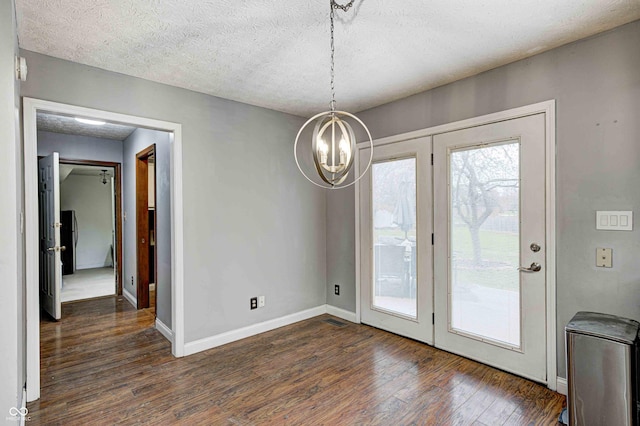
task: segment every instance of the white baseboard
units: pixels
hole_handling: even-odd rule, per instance
[[[155,325],[156,329],[166,338],[168,339],[172,344],[174,339],[174,335],[171,329],[167,326],[160,320],[156,317]]]
[[[557,385],[556,392],[566,396],[568,392],[568,386],[567,379],[559,377],[557,377]]]
[[[350,322],[357,323],[356,318],[356,313],[349,311],[330,305],[326,305],[326,313],[345,320]]]
[[[123,295],[136,309],[137,307],[137,298],[132,294],[125,288],[123,286]]]
[[[185,356],[193,354],[262,333],[314,317],[327,313],[327,305],[322,305],[317,307],[263,322],[209,337],[190,342],[184,344],[184,352]]]

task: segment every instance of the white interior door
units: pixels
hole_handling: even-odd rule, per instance
[[[421,138],[378,147],[374,151],[373,163],[370,170],[359,182],[360,236],[361,269],[360,273],[361,319],[363,323],[431,344],[433,340],[432,310],[433,304],[432,275],[432,191],[430,161],[430,138]],[[370,149],[360,150],[360,167],[364,167],[370,156]]]
[[[61,251],[65,248],[60,246],[60,205],[59,156],[56,152],[39,160],[38,182],[39,186],[39,225],[40,247],[39,262],[40,280],[40,303],[42,308],[57,321],[61,318],[61,294],[62,272]]]
[[[434,249],[435,285],[435,346],[543,383],[547,382],[546,364],[545,233],[545,114],[539,114],[437,135],[433,137],[434,167],[434,210],[435,242]]]

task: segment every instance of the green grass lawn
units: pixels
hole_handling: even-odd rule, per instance
[[[517,269],[519,265],[519,234],[480,230],[480,237],[484,266],[477,268],[473,265],[473,250],[470,233],[466,226],[459,226],[452,229],[452,251],[454,255],[454,264],[459,266],[452,271],[452,283],[460,285],[467,285],[474,284],[487,287],[517,291],[519,287],[519,273]]]
[[[518,234],[484,230],[480,230],[480,238],[482,249],[482,259],[491,262],[502,262],[516,266],[519,264],[519,241]],[[473,259],[473,250],[470,232],[466,226],[457,226],[452,229],[452,250],[455,255],[465,259]]]
[[[473,250],[470,233],[467,226],[455,226],[452,230],[452,249],[457,267],[452,274],[452,282],[459,285],[478,285],[493,288],[517,291],[519,287],[519,273],[517,269],[519,265],[519,241],[518,234],[485,230],[480,230],[480,238],[482,249],[482,258],[485,263],[483,267],[475,268],[473,264]],[[375,229],[375,239],[380,236],[389,237],[396,237],[400,240],[404,239],[404,232],[397,228],[393,229]],[[408,232],[410,240],[415,241],[415,229]]]

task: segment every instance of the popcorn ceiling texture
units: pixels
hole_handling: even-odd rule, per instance
[[[307,117],[329,108],[329,0],[268,1],[260,0],[171,0],[16,0],[20,47],[43,54],[246,103]],[[441,85],[640,19],[640,2],[636,0],[545,0],[522,2],[507,0],[480,1],[476,0],[357,0],[349,12],[336,11],[336,96],[338,109],[357,112]]]
[[[98,126],[81,123],[75,120],[75,118],[66,116],[49,114],[41,112],[37,114],[37,127],[39,131],[47,131],[51,132],[75,135],[88,136],[122,141],[128,137],[136,128],[130,126],[108,123],[104,125]]]

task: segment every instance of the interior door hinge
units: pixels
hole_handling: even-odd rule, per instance
[[[435,323],[435,313],[432,313],[432,325],[436,324]]]
[[[434,234],[433,232],[431,237],[432,243],[433,246],[434,244]]]
[[[431,165],[434,165],[434,156],[432,152],[431,157]]]

